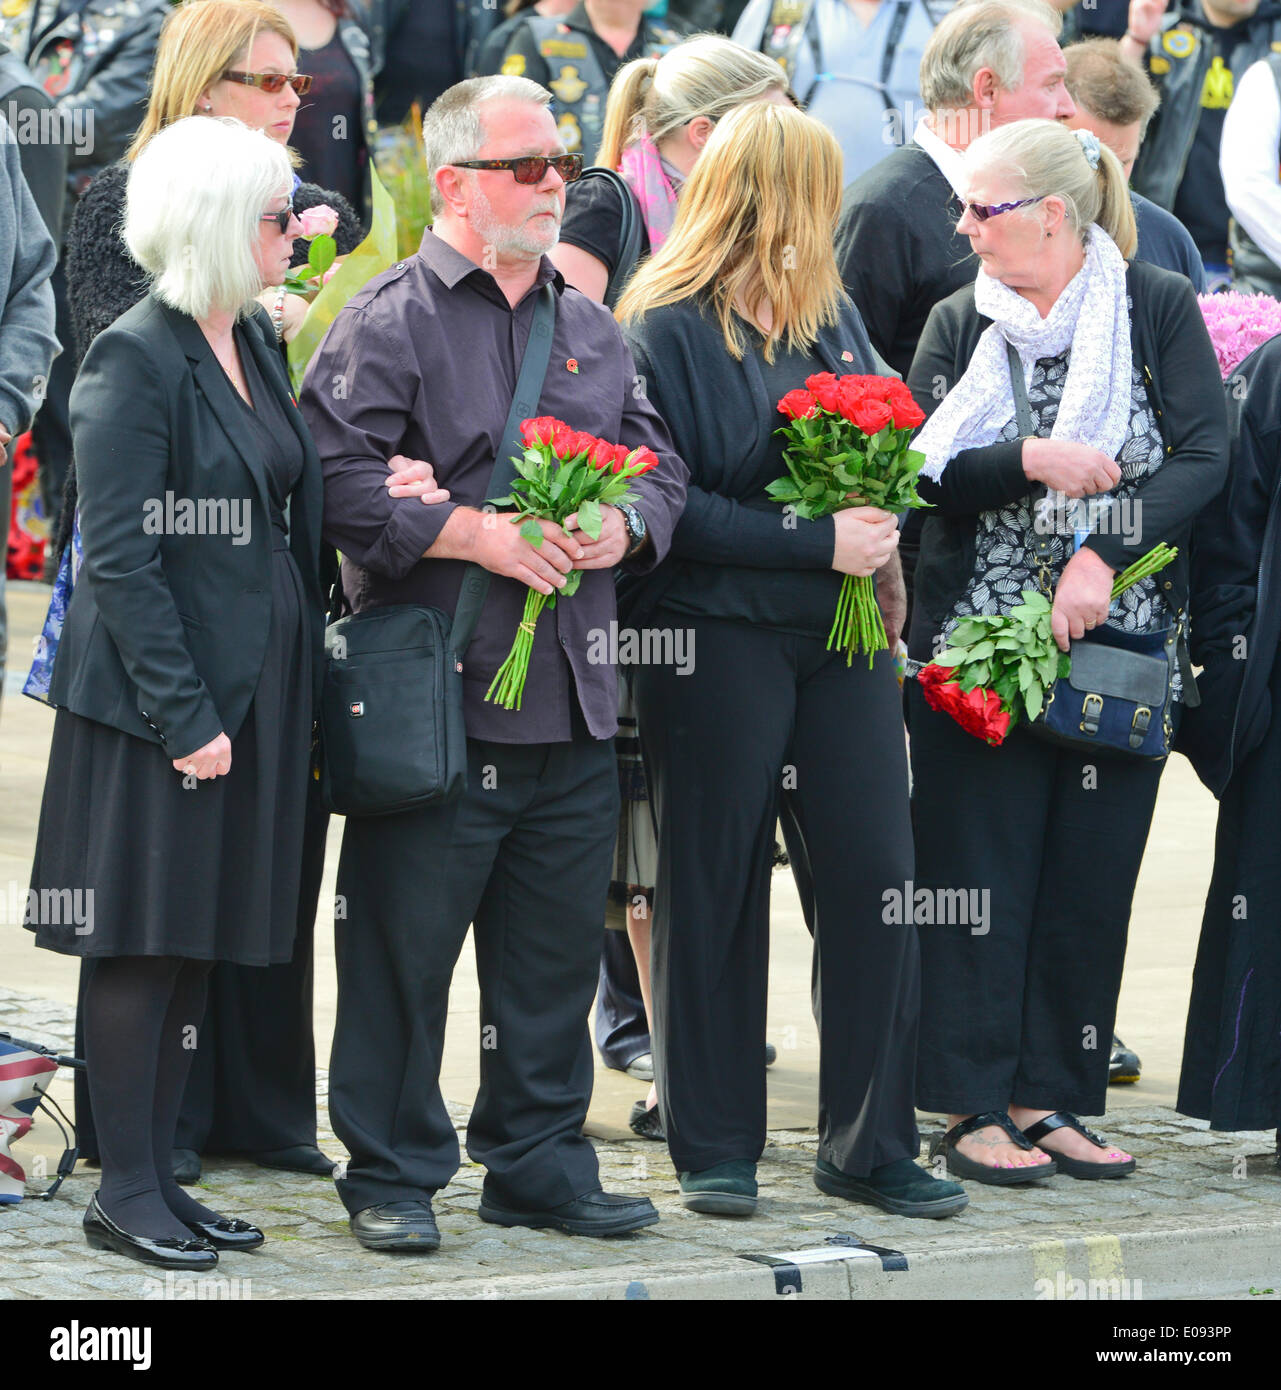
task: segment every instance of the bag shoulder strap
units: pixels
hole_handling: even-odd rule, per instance
[[[555,291],[549,282],[540,291],[522,360],[512,403],[505,425],[486,495],[497,495],[508,489],[515,475],[512,458],[523,452],[520,434],[521,420],[535,416],[549,360],[555,321]],[[460,660],[472,638],[489,588],[491,575],[482,565],[472,562],[465,571],[450,636],[450,646]]]

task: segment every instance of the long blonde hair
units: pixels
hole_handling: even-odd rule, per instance
[[[702,34],[684,40],[662,55],[634,59],[619,70],[609,88],[601,145],[595,163],[617,170],[624,148],[635,138],[641,123],[656,144],[699,115],[718,121],[739,104],[760,99],[773,90],[787,91],[787,78],[777,62],[718,35]]]
[[[287,42],[295,60],[299,49],[291,25],[272,5],[255,0],[186,0],[167,16],[160,34],[146,115],[127,151],[126,160],[133,161],[150,139],[160,130],[177,121],[197,113],[198,97],[232,65],[236,57],[249,49],[261,31],[275,32]]]
[[[1068,223],[1078,235],[1095,222],[1111,237],[1126,260],[1133,259],[1137,245],[1137,228],[1128,186],[1122,167],[1113,152],[1101,142],[1098,170],[1091,170],[1077,135],[1058,122],[1044,119],[1026,119],[1003,125],[971,143],[964,156],[968,171],[990,170],[1012,176],[1020,197],[1054,195],[1064,200]]]
[[[658,252],[640,267],[617,305],[616,316],[622,324],[644,316],[649,310],[706,293],[715,309],[730,357],[741,361],[746,345],[734,306],[742,305],[753,315],[767,303],[772,311],[772,325],[765,344],[765,361],[773,363],[777,344],[785,338],[789,350],[811,347],[821,326],[835,324],[844,293],[833,250],[833,233],[840,206],[843,156],[835,138],[821,123],[789,106],[758,101],[735,109],[716,127],[681,194],[673,231]]]

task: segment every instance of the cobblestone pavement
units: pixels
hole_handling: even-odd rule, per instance
[[[834,1297],[1074,1297],[1087,1279],[1099,1279],[1102,1297],[1246,1296],[1256,1290],[1281,1290],[1281,1174],[1274,1165],[1272,1133],[1216,1134],[1162,1106],[1126,1108],[1110,1119],[1107,1135],[1137,1156],[1140,1171],[1126,1180],[1086,1184],[1061,1177],[1015,1190],[966,1185],[972,1202],[963,1215],[944,1221],[906,1220],[818,1193],[810,1180],[817,1140],[813,1131],[774,1130],[759,1168],[761,1204],[751,1220],[720,1219],[686,1212],[664,1147],[640,1140],[597,1143],[605,1189],[648,1194],[662,1214],[659,1224],[629,1237],[603,1241],[482,1224],[475,1214],[484,1170],[469,1161],[434,1201],[443,1247],[429,1256],[378,1254],[362,1250],[348,1232],[346,1214],[327,1180],[263,1169],[231,1159],[208,1158],[196,1194],[206,1204],[259,1224],[270,1238],[259,1253],[223,1257],[217,1275],[195,1281],[87,1249],[79,1226],[97,1171],[81,1166],[51,1203],[32,1200],[0,1209],[0,1298],[411,1298],[771,1296],[789,1292],[790,1259],[775,1269],[742,1257],[806,1251],[842,1237],[904,1255],[908,1272],[893,1272],[896,1261],[862,1252],[854,1264],[799,1265],[805,1292]],[[73,1019],[67,1006],[0,988],[0,1019],[11,1032],[70,1049]],[[342,1151],[327,1126],[325,1072],[317,1080],[321,1148],[340,1159]],[[450,1111],[461,1132],[468,1107],[451,1104]],[[939,1128],[938,1117],[921,1116],[924,1136]]]

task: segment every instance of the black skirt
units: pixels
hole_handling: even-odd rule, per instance
[[[78,915],[80,922],[31,923],[39,946],[82,957],[162,955],[254,965],[286,963],[292,955],[300,880],[311,736],[310,639],[300,574],[281,534],[276,531],[272,573],[272,616],[263,669],[244,723],[232,742],[232,765],[228,776],[196,782],[175,771],[170,753],[161,746],[61,709],[56,715],[32,872],[32,889],[50,894],[72,889],[61,901],[84,907],[76,913],[40,911],[41,917]]]

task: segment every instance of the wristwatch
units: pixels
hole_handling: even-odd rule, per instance
[[[617,503],[618,509],[622,513],[626,529],[631,543],[623,558],[628,558],[637,552],[645,542],[647,538],[647,527],[643,518],[633,505],[629,503]]]

